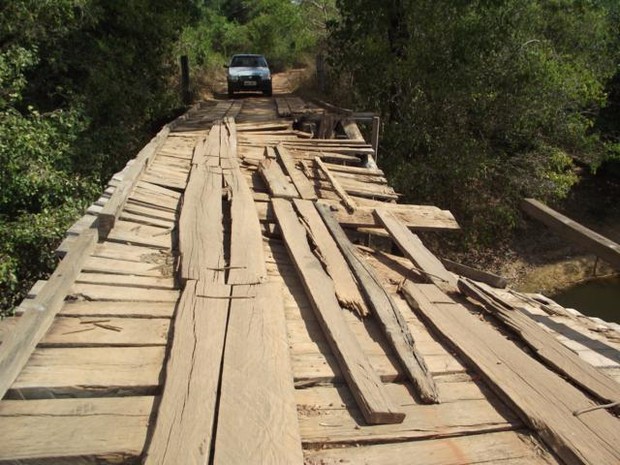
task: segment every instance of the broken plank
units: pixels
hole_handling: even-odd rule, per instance
[[[520,309],[514,307],[496,296],[489,293],[472,281],[461,278],[458,283],[458,288],[466,295],[480,302],[484,309],[496,317],[515,333],[543,360],[554,369],[596,397],[604,403],[616,402],[620,400],[620,385],[589,364],[584,361],[574,352],[562,344],[551,334],[546,331]]]
[[[374,315],[379,322],[384,333],[394,349],[407,375],[416,388],[422,400],[429,403],[439,403],[437,388],[423,357],[417,349],[410,331],[396,303],[381,284],[376,274],[369,265],[363,260],[358,251],[347,237],[344,231],[331,214],[327,205],[317,203],[316,207],[345,258],[349,264],[369,303]]]
[[[97,232],[94,228],[82,233],[65,257],[59,264],[48,280],[46,284],[33,299],[25,299],[20,306],[24,313],[20,318],[13,331],[5,338],[0,346],[0,400],[3,396],[14,381],[39,342],[44,336],[52,324],[57,313],[61,310],[64,300],[70,289],[84,262],[94,247],[97,239]]]
[[[148,396],[136,397],[86,399],[18,400],[7,400],[0,402],[0,463],[105,463],[114,462],[128,463],[138,461],[146,440],[147,428],[153,405],[153,397]]]
[[[286,178],[282,170],[276,161],[270,158],[266,158],[259,163],[259,172],[267,185],[273,198],[286,198],[290,199],[299,197],[299,195],[293,186]]]
[[[80,273],[75,282],[116,286],[127,286],[151,289],[175,289],[177,287],[173,278],[169,278],[148,276],[137,276],[122,274],[116,274],[102,273],[89,271]]]
[[[276,147],[276,151],[282,164],[287,172],[300,195],[301,199],[312,200],[317,200],[317,196],[315,190],[314,183],[310,182],[303,172],[296,167],[294,159],[284,145],[280,144]]]
[[[148,277],[162,277],[172,275],[172,265],[166,265],[165,260],[162,264],[133,261],[129,261],[113,258],[106,258],[98,256],[89,256],[82,269],[83,272],[101,273],[105,273],[117,275],[130,275]]]
[[[295,206],[307,227],[309,233],[312,240],[317,246],[319,253],[319,258],[325,265],[326,270],[333,280],[338,300],[343,307],[351,309],[363,316],[368,315],[368,309],[361,293],[348,265],[318,213],[313,203],[309,201],[295,200]]]
[[[380,208],[376,208],[375,214],[381,223],[386,229],[403,254],[410,260],[425,277],[428,281],[433,283],[446,292],[457,292],[456,279],[450,272],[449,273],[439,259],[427,249],[417,235],[413,234],[406,226],[397,219],[387,210]]]
[[[117,220],[113,229],[109,231],[107,240],[115,242],[125,243],[158,248],[163,249],[171,249],[173,245],[170,229],[144,225],[128,221]]]
[[[472,279],[476,281],[485,283],[496,288],[505,288],[508,284],[507,279],[489,272],[480,270],[442,257],[440,260],[447,270],[459,275]]]
[[[181,258],[181,269],[180,274],[182,281],[190,279],[196,280],[206,274],[218,273],[223,275],[225,266],[223,244],[222,203],[221,195],[222,187],[222,175],[218,168],[213,168],[202,165],[198,165],[193,168],[185,195],[179,226],[179,246]]]
[[[212,445],[216,414],[216,405],[228,315],[229,299],[215,297],[230,297],[230,286],[211,283],[197,285],[196,281],[189,279],[183,293],[175,321],[174,333],[170,356],[166,366],[166,379],[152,439],[145,453],[144,465],[163,464],[171,464],[208,463]],[[213,298],[197,297],[197,291],[210,295]]]
[[[214,460],[214,465],[240,463],[284,465],[303,464],[303,458],[294,393],[293,379],[290,363],[281,287],[280,283],[266,283],[253,286],[235,286],[232,296],[252,298],[231,301],[230,317],[227,328],[220,397]]]
[[[235,122],[227,119],[224,126],[229,135],[222,145],[222,155],[221,162],[223,169],[224,179],[230,190],[230,215],[231,219],[230,234],[230,248],[229,267],[226,282],[230,284],[251,284],[263,282],[267,276],[263,251],[263,240],[258,216],[251,190],[239,167],[236,149]]]
[[[312,253],[306,238],[306,233],[290,203],[286,200],[274,199],[273,204],[275,213],[291,258],[295,264],[313,307],[350,388],[365,419],[369,424],[390,423],[401,423],[405,416],[396,409],[384,390],[382,383],[344,319],[336,297],[333,282],[323,270],[319,261]]]
[[[569,465],[615,463],[620,463],[620,447],[617,433],[620,427],[620,420],[603,410],[597,410],[578,416],[572,413],[578,410],[596,405],[587,396],[525,353],[486,322],[481,320],[459,304],[438,302],[432,300],[443,300],[447,297],[436,286],[427,284],[416,284],[406,281],[401,289],[410,304],[432,329],[449,341],[471,367],[480,373],[495,392],[518,412],[522,418],[565,463]],[[439,299],[435,299],[433,295],[440,295]]]
[[[353,212],[359,206],[348,194],[345,190],[340,183],[325,165],[319,157],[315,157],[315,163],[318,168],[322,171],[329,180],[334,189],[343,202],[348,211]]]
[[[40,348],[35,351],[22,371],[7,393],[7,399],[34,399],[72,397],[114,397],[158,394],[160,376],[165,354],[165,346],[153,346],[149,347],[96,347],[74,348]]]

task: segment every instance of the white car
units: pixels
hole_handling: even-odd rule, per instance
[[[229,97],[233,96],[235,92],[244,91],[252,91],[261,92],[265,95],[272,96],[272,82],[271,73],[264,55],[248,54],[237,54],[232,57],[229,65],[224,66],[229,69],[227,73],[228,93]]]

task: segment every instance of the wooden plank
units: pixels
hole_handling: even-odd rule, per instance
[[[180,295],[179,291],[173,290],[147,289],[132,287],[128,287],[101,285],[77,283],[72,286],[70,293],[74,298],[91,301],[95,300],[104,301],[124,301],[165,302],[176,302]]]
[[[117,275],[129,275],[145,277],[154,277],[159,278],[172,275],[172,266],[164,262],[163,264],[145,262],[129,261],[112,258],[108,258],[96,256],[89,256],[82,269],[83,272],[97,273],[95,274],[105,273]],[[151,253],[153,249],[149,249]]]
[[[439,293],[442,301],[446,296],[433,285],[414,284],[408,280],[401,288],[410,304],[431,327],[449,341],[466,361],[480,373],[496,393],[519,412],[524,421],[536,431],[547,445],[567,464],[599,464],[620,462],[620,447],[617,433],[620,427],[620,420],[603,410],[596,410],[576,417],[572,412],[595,405],[588,397],[519,349],[515,344],[504,337],[489,324],[479,319],[459,304],[433,302],[433,295]]]
[[[160,373],[164,362],[165,346],[153,346],[151,347],[98,347],[76,348],[40,348],[36,350],[7,393],[7,399],[31,399],[73,397],[108,397],[150,395],[158,394]]]
[[[115,274],[92,272],[83,272],[78,275],[75,282],[83,283],[98,284],[115,286],[127,286],[151,289],[176,289],[177,287],[173,278],[169,278],[146,276],[137,276],[121,274]]]
[[[508,284],[507,279],[489,272],[480,270],[460,263],[457,263],[449,259],[441,258],[441,262],[447,270],[462,276],[472,279],[476,281],[485,283],[496,288],[505,288]]]
[[[276,147],[276,151],[282,164],[288,175],[289,175],[299,194],[302,199],[311,200],[317,200],[317,196],[315,191],[314,184],[310,182],[306,176],[296,167],[294,159],[284,145],[280,144]]]
[[[557,461],[537,447],[534,438],[513,432],[497,432],[485,434],[391,444],[377,444],[355,447],[309,450],[305,452],[306,465],[339,465],[343,463],[363,463],[367,465],[390,465],[394,464],[405,465],[464,465],[490,464],[513,465],[560,465]]]
[[[547,332],[525,313],[521,309],[516,308],[494,295],[487,292],[471,280],[461,278],[458,283],[458,288],[466,295],[473,298],[482,304],[483,308],[504,323],[511,331],[515,333],[543,360],[554,369],[605,403],[617,402],[620,398],[620,385],[583,360],[574,352],[562,344],[552,335]]]
[[[97,230],[91,229],[82,233],[65,257],[56,268],[43,288],[34,299],[25,299],[20,306],[23,313],[14,330],[5,338],[0,346],[0,398],[2,398],[27,362],[35,347],[44,336],[50,327],[57,313],[61,310],[64,300],[81,268],[84,262],[94,247],[97,239]]]
[[[236,286],[233,291],[233,297],[250,297],[246,299],[232,300],[226,338],[214,460],[215,465],[224,465],[236,463],[285,465],[302,464],[303,460],[294,392],[293,379],[290,364],[281,286],[277,283],[266,283],[255,286]]]
[[[231,221],[229,266],[227,280],[227,284],[250,284],[263,282],[267,276],[263,251],[263,239],[257,212],[254,203],[252,192],[239,167],[236,150],[237,145],[233,121],[227,119],[224,126],[228,132],[228,137],[223,145],[221,162],[226,183],[230,188],[231,203],[230,208]]]
[[[0,402],[0,463],[9,464],[52,463],[56,464],[79,463],[132,463],[138,460],[145,443],[149,418],[153,405],[153,396],[139,397],[109,398],[95,399],[65,399],[14,401],[8,400]]]
[[[406,226],[394,217],[389,211],[382,208],[376,208],[375,214],[380,222],[386,229],[403,254],[411,261],[429,282],[433,283],[446,292],[457,292],[456,277],[448,272],[439,259],[427,249],[417,235],[413,234]]]
[[[377,275],[368,264],[364,262],[358,251],[347,237],[344,231],[331,214],[328,206],[317,202],[316,206],[322,218],[352,270],[375,316],[388,340],[394,349],[407,375],[414,385],[421,398],[424,402],[433,403],[439,402],[437,388],[422,355],[418,351],[408,326],[395,302],[381,284]]]
[[[273,198],[286,198],[290,199],[299,197],[299,195],[293,186],[286,178],[282,170],[276,161],[270,158],[266,158],[259,163],[259,171],[266,184]]]
[[[158,249],[133,245],[110,242],[104,242],[96,245],[92,255],[98,257],[121,261],[126,261],[133,262],[132,265],[136,262],[144,263],[148,266],[153,266],[162,265],[172,261],[172,256],[170,252]],[[90,259],[88,259],[85,265],[86,266]]]
[[[319,252],[319,258],[324,265],[334,284],[337,298],[341,305],[356,312],[362,316],[368,315],[368,309],[349,267],[343,256],[315,208],[313,203],[309,201],[304,201],[296,199],[295,206],[307,227],[308,232],[312,241],[316,244]]]
[[[315,157],[315,163],[318,168],[322,171],[329,180],[333,187],[335,191],[342,200],[344,204],[348,211],[352,212],[356,210],[358,206],[356,202],[352,199],[345,190],[340,183],[325,165],[319,157]]]
[[[530,216],[540,221],[553,230],[565,238],[593,253],[620,271],[620,244],[615,242],[576,222],[534,199],[524,199],[521,204],[521,208]]]
[[[67,301],[58,315],[70,317],[78,316],[87,317],[115,317],[138,318],[171,318],[174,312],[175,306],[175,302],[153,302],[131,301],[84,301]]]
[[[335,296],[335,291],[333,283],[311,251],[306,238],[306,233],[290,203],[286,200],[274,199],[273,204],[275,213],[291,258],[295,264],[313,307],[350,388],[365,419],[369,424],[388,423],[401,423],[405,416],[395,408],[383,389],[383,385],[342,316],[340,307]]]
[[[223,244],[222,203],[221,195],[222,187],[222,175],[219,168],[212,168],[201,164],[193,168],[185,197],[179,225],[179,246],[181,257],[181,277],[183,281],[190,279],[199,279],[205,272],[217,272],[223,275],[225,266]]]
[[[104,317],[79,317],[65,318],[57,317],[47,333],[39,343],[39,347],[84,347],[107,346],[122,346],[126,347],[135,346],[166,345],[168,337],[170,322],[168,318],[158,319],[160,318],[141,319]]]
[[[166,379],[152,439],[145,454],[144,464],[148,465],[157,464],[171,464],[208,463],[212,445],[216,410],[216,404],[228,314],[229,302],[228,298],[216,298],[230,296],[230,287],[213,283],[197,285],[196,281],[189,280],[183,293],[175,321],[174,333],[170,356],[166,366]],[[212,297],[197,297],[198,292]]]
[[[398,204],[386,204],[382,204],[382,208],[386,209],[409,228],[420,230],[442,230],[446,229],[453,230],[459,229],[459,226],[451,213],[433,206],[410,205]],[[354,213],[350,213],[341,208],[334,210],[334,214],[339,222],[344,226],[351,227],[374,227],[380,224],[374,216],[373,212],[375,207],[358,206]]]
[[[107,238],[108,233],[115,225],[117,219],[139,178],[155,154],[163,145],[170,131],[170,128],[167,124],[138,154],[131,165],[123,175],[123,179],[114,192],[100,213],[98,223],[99,236],[103,239]]]
[[[158,248],[163,249],[170,249],[173,247],[171,234],[171,230],[168,229],[145,225],[127,221],[123,221],[117,220],[113,229],[108,232],[108,240],[118,242]]]

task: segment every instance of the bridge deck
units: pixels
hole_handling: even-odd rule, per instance
[[[260,163],[282,142],[314,188],[317,198],[334,206],[334,216],[362,239],[372,237],[371,242],[384,249],[386,232],[373,216],[373,207],[385,206],[406,225],[420,229],[456,229],[452,215],[432,207],[389,207],[397,196],[377,168],[364,168],[359,160],[372,151],[368,145],[334,137],[332,123],[338,118],[320,118],[321,109],[295,98],[277,97],[203,103],[171,130],[133,188],[106,239],[93,246],[64,299],[64,303],[0,403],[0,463],[179,463],[291,463],[291,456],[306,464],[366,463],[371,464],[418,463],[441,465],[486,463],[517,464],[552,464],[570,461],[553,453],[546,436],[524,416],[521,406],[508,404],[505,395],[459,349],[414,312],[397,287],[406,279],[425,281],[408,259],[383,252],[371,253],[366,247],[359,250],[389,296],[395,302],[438,389],[440,404],[424,404],[405,372],[375,315],[363,317],[346,308],[339,313],[382,383],[382,389],[405,419],[400,423],[369,424],[360,407],[359,398],[329,335],[287,246],[271,204],[273,193],[261,173]],[[194,448],[194,435],[203,425],[169,427],[169,434],[162,433],[163,392],[172,389],[175,368],[169,357],[184,342],[171,337],[183,332],[179,301],[188,288],[179,278],[179,221],[196,146],[206,139],[214,122],[228,116],[236,119],[236,143],[240,170],[250,189],[262,232],[262,243],[268,283],[280,283],[282,295],[270,308],[261,308],[247,331],[261,331],[259,320],[273,326],[265,334],[269,341],[287,340],[290,378],[282,380],[288,361],[278,361],[268,378],[268,362],[280,348],[260,347],[261,341],[232,332],[235,312],[245,311],[233,288],[221,342],[213,342],[215,328],[208,326],[195,333],[197,347],[209,347],[200,357],[220,353],[212,371],[196,382],[211,388],[215,409],[199,403],[196,418],[212,415],[208,436],[197,440],[208,448]],[[620,333],[613,326],[595,322],[546,301],[501,290],[488,291],[524,310],[552,336],[606,375],[620,383]],[[281,381],[279,398],[290,396],[297,421],[265,433],[265,407],[261,392],[247,408],[237,438],[230,429],[239,419],[224,418],[247,387],[219,377],[233,359],[242,366],[244,358],[266,362],[265,369],[242,368],[257,377],[257,384],[269,378]],[[88,229],[123,178],[122,171],[88,213],[70,231],[59,252],[68,253]],[[329,126],[325,140],[312,139],[292,128],[292,114],[309,116]],[[24,318],[46,283],[38,283],[22,306],[25,312],[0,323],[0,342],[14,336]],[[358,209],[347,213],[337,188],[312,163],[318,155]],[[165,450],[175,441],[192,449],[186,457],[159,453],[161,436],[166,438]],[[506,334],[506,329],[480,316],[480,324]],[[606,421],[620,425],[613,414],[598,410]],[[264,354],[242,353],[246,337],[248,346]],[[587,454],[570,463],[593,463]],[[285,326],[277,326],[279,301]],[[212,302],[201,310],[216,313],[217,305]],[[287,451],[278,450],[277,443],[291,444]],[[200,346],[199,337],[209,339],[211,345]],[[261,450],[242,450],[255,442]],[[259,441],[247,436],[253,427]],[[224,212],[224,230],[231,225]],[[289,175],[286,184],[296,192]]]

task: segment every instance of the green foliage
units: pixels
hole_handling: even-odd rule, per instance
[[[21,299],[34,280],[42,277],[52,269],[55,262],[52,253],[68,226],[79,216],[80,210],[94,199],[104,182],[126,162],[179,103],[170,78],[177,73],[174,46],[181,30],[198,13],[194,0],[13,0],[4,3],[0,11],[0,200],[0,288],[3,297],[0,303],[0,315]]]
[[[594,1],[540,0],[491,2],[415,1],[374,2],[369,0],[339,0],[342,21],[331,31],[335,45],[331,58],[334,74],[352,78],[355,105],[380,112],[386,118],[381,149],[383,166],[409,201],[435,204],[452,210],[465,228],[467,244],[488,244],[506,235],[519,221],[518,200],[525,196],[535,196],[547,201],[563,198],[577,179],[572,166],[575,161],[596,167],[605,154],[605,148],[593,127],[594,120],[606,98],[605,83],[615,70],[613,48],[615,37],[608,11]]]

